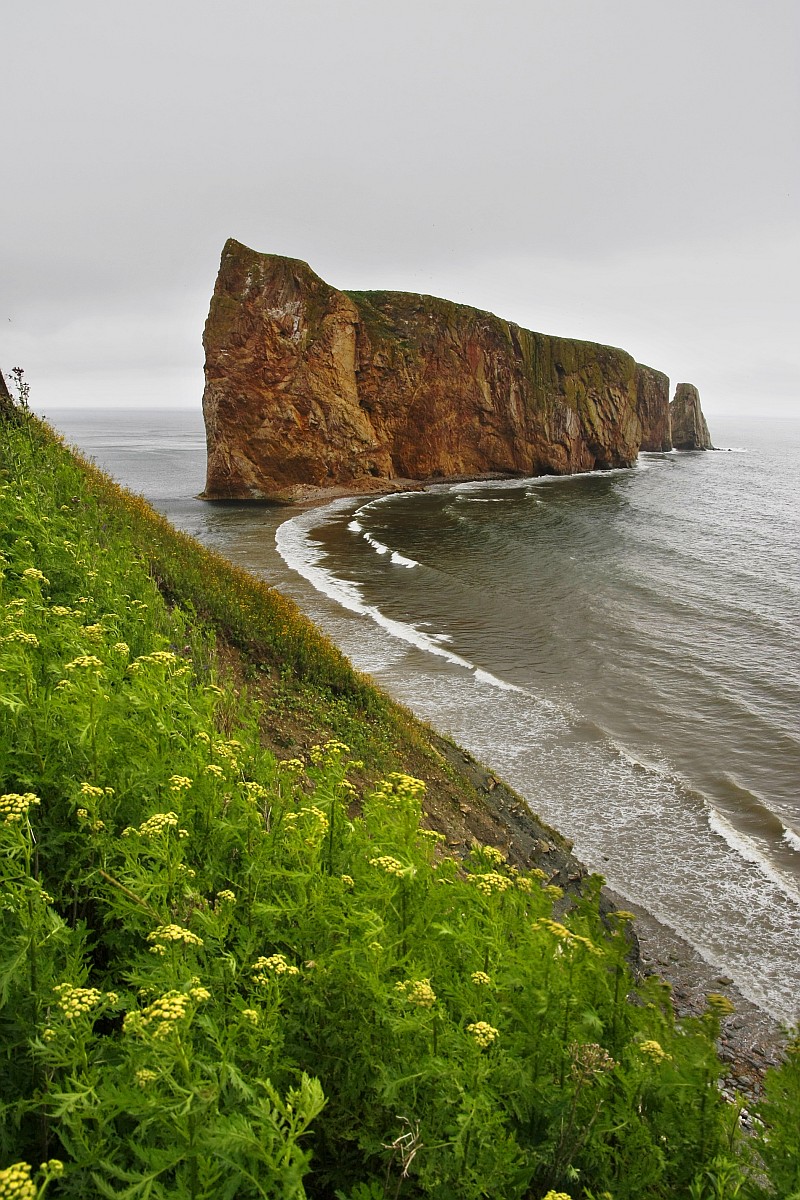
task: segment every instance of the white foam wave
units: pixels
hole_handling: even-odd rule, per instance
[[[380,555],[385,555],[390,553],[390,548],[373,537],[369,534],[364,534],[364,540]]]
[[[363,526],[355,519],[350,521],[347,527],[349,531],[357,533],[363,532]]]
[[[792,829],[788,827],[784,827],[784,832],[781,839],[794,851],[800,852],[800,836]]]
[[[707,814],[708,823],[711,830],[724,840],[741,858],[757,867],[761,873],[780,889],[785,895],[794,901],[800,903],[800,891],[779,871],[771,863],[757,845],[754,840],[735,828],[732,824],[715,809],[709,808]]]
[[[533,695],[525,689],[502,679],[480,668],[475,667],[474,674],[476,681],[487,684],[493,687],[506,691],[514,692],[529,696]]]
[[[391,563],[402,566],[406,568],[410,569],[420,566],[419,562],[415,560],[407,558],[395,551],[393,551],[391,555]]]

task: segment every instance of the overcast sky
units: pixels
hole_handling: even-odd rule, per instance
[[[464,301],[534,329],[618,345],[678,381],[697,384],[707,413],[768,412],[800,416],[800,169],[800,3],[796,0],[376,0],[135,0],[19,0],[2,5],[0,368],[24,367],[38,409],[70,404],[200,406],[202,391],[202,331],[224,241],[229,235],[257,249],[303,258],[330,283],[341,288],[401,288]]]

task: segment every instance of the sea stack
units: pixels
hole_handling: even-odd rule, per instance
[[[570,473],[633,465],[642,441],[643,425],[662,448],[666,378],[637,365],[629,354],[616,348],[531,332],[486,312],[436,298],[400,292],[342,292],[322,281],[304,261],[258,253],[231,239],[226,243],[204,334],[206,383],[203,402],[208,450],[206,498],[292,502],[336,491],[384,491],[416,481]]]
[[[714,450],[706,421],[702,412],[698,390],[695,386],[685,383],[679,383],[676,388],[675,396],[670,405],[671,434],[673,447],[680,450]]]

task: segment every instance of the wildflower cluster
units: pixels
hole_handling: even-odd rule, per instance
[[[31,793],[20,794],[16,793],[10,793],[0,796],[0,817],[5,825],[21,822],[28,814],[29,810],[33,807],[40,805],[41,801],[35,794]]]
[[[728,997],[718,993],[709,993],[706,997],[707,1007],[717,1018],[721,1020],[730,1015],[735,1011],[735,1006]]]
[[[386,855],[382,855],[369,860],[370,865],[379,869],[387,874],[399,877],[403,877],[406,873],[406,869],[403,866],[396,858]]]
[[[492,983],[490,976],[484,971],[479,970],[472,973],[470,977],[473,983],[480,986],[488,986]]]
[[[486,873],[469,876],[470,881],[483,896],[490,896],[494,893],[502,893],[512,887],[512,880],[507,877],[496,872],[491,871]]]
[[[392,772],[376,785],[376,794],[385,797],[404,796],[421,799],[426,791],[426,785],[424,781],[402,772]]]
[[[401,981],[395,984],[395,990],[399,993],[409,1002],[421,1008],[431,1008],[436,1000],[436,996],[430,984],[430,980],[426,978],[419,980],[409,980]]]
[[[159,997],[144,1009],[127,1013],[122,1024],[125,1032],[152,1036],[154,1040],[165,1040],[174,1032],[187,1015],[191,998],[188,994],[172,989]]]
[[[467,1031],[473,1038],[480,1048],[486,1048],[499,1038],[499,1031],[485,1021],[480,1021],[467,1025]]]
[[[99,989],[77,987],[65,982],[55,986],[53,990],[58,997],[57,1004],[69,1021],[89,1012],[103,1000],[103,994]]]
[[[339,760],[342,756],[350,753],[350,747],[344,743],[335,739],[331,739],[322,745],[314,745],[310,751],[310,758],[315,765],[328,765]]]
[[[182,926],[175,924],[168,924],[158,927],[147,936],[147,941],[153,944],[152,953],[164,953],[164,945],[169,944],[181,943],[190,946],[203,946],[202,938]]]
[[[15,628],[0,638],[0,642],[16,643],[33,647],[38,647],[40,643],[36,635],[21,629]]]
[[[190,790],[193,781],[188,777],[177,775],[171,776],[169,781],[171,790],[177,793]]]
[[[31,1168],[26,1162],[18,1162],[0,1171],[0,1197],[4,1200],[36,1200],[37,1189],[31,1177]]]
[[[138,656],[128,667],[128,671],[132,673],[136,673],[140,671],[143,666],[149,664],[163,666],[169,666],[179,662],[178,657],[173,652],[159,649],[151,652],[150,654]]]
[[[279,952],[270,956],[260,956],[252,966],[256,981],[260,983],[265,984],[269,982],[270,975],[299,975],[299,968],[289,963],[284,955]]]
[[[171,828],[178,828],[179,838],[189,837],[188,830],[179,827],[179,817],[173,810],[165,813],[156,813],[142,823],[137,830],[130,827],[123,830],[123,836],[129,836],[133,833],[145,838],[154,838],[162,836]]]
[[[71,671],[81,669],[93,669],[97,671],[103,667],[102,661],[94,655],[81,655],[66,664],[64,670]]]
[[[569,929],[562,923],[549,918],[541,918],[533,923],[533,929],[545,929],[560,942],[570,946],[579,945],[586,949],[589,953],[597,955],[602,953],[591,940]]]
[[[135,1071],[134,1076],[135,1081],[140,1088],[145,1088],[151,1083],[156,1081],[158,1077],[158,1073],[148,1068],[141,1068]]]
[[[659,1063],[672,1057],[666,1053],[660,1043],[653,1039],[647,1039],[640,1042],[638,1046],[639,1052],[655,1063]]]

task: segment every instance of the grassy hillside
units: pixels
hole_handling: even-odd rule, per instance
[[[706,1015],[675,1025],[667,989],[656,980],[636,985],[626,962],[628,914],[601,912],[598,879],[568,897],[554,880],[572,869],[559,838],[514,812],[514,796],[485,782],[487,776],[375,690],[285,599],[176,532],[144,504],[68,453],[43,425],[15,409],[0,420],[0,1197],[283,1198],[482,1197],[661,1198],[788,1197],[800,1189],[797,1124],[800,1072],[797,1050],[767,1084],[766,1134],[741,1142],[737,1109],[720,1099],[714,1042],[726,1001],[710,996]],[[545,865],[528,871],[529,850]]]

